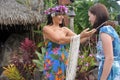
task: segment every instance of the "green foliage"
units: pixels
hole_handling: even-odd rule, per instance
[[[42,28],[46,25],[46,22],[41,23],[39,26],[41,29],[41,30],[34,30],[34,33],[38,33],[36,34],[41,35],[44,34],[42,32]]]
[[[39,71],[43,71],[44,65],[44,57],[46,50],[46,49],[42,47],[41,49],[41,53],[37,51],[35,53],[37,54],[38,58],[39,59],[33,59],[33,61],[36,65],[39,70]]]
[[[42,38],[42,41],[38,42],[37,45],[38,50],[35,51],[35,55],[36,54],[38,58],[37,59],[33,59],[33,61],[36,65],[39,70],[39,71],[43,71],[44,65],[44,56],[46,52],[45,45],[45,43]],[[43,35],[42,30],[35,30],[33,31],[38,34],[38,35],[43,37]],[[41,26],[41,29],[46,25],[46,22],[42,23],[41,22],[40,28]],[[44,0],[46,1],[48,0]],[[39,51],[39,49],[40,49],[40,50]]]
[[[94,54],[91,53],[89,54],[88,50],[84,49],[86,50],[82,51],[82,53],[80,53],[78,60],[79,71],[80,73],[84,72],[88,72],[91,68],[91,67],[95,66],[96,62],[94,55]]]
[[[34,32],[41,35],[42,33],[43,32],[39,30],[35,30]]]
[[[120,25],[116,25],[118,26],[115,26],[115,28],[119,36],[120,36]]]
[[[87,76],[91,70],[92,70],[96,67],[97,63],[96,59],[95,58],[96,48],[93,42],[95,42],[93,39],[92,43],[90,39],[89,41],[88,41],[85,43],[80,45],[80,53],[78,59],[77,73],[76,78],[78,80],[82,78],[84,80],[88,80],[86,79],[87,77]]]
[[[119,11],[120,10],[120,5],[119,6],[116,0],[96,0],[95,3],[101,3],[104,4],[109,9],[110,12]],[[111,9],[111,8],[113,8]],[[112,9],[114,9],[112,10]],[[112,3],[112,4],[111,4]]]
[[[117,15],[119,14],[120,8],[120,4],[119,6],[115,0],[75,0],[75,2],[70,6],[73,6],[76,14],[74,24],[74,29],[76,33],[79,33],[84,29],[88,27],[91,28],[91,26],[88,20],[88,9],[93,5],[96,3],[101,3],[105,5],[108,9],[110,14],[110,18],[111,20],[115,20]]]
[[[75,21],[74,25],[75,31],[77,33],[79,33],[84,29],[88,27],[91,27],[88,20],[88,10],[91,5],[93,5],[93,1],[75,1],[72,5],[74,8],[76,14],[75,19],[74,23]]]
[[[44,0],[45,5],[45,9],[47,9],[56,5],[57,5],[57,0]]]
[[[37,35],[36,39],[37,41],[36,40],[37,48],[43,47],[41,46],[44,46],[44,42],[42,41],[44,41],[43,37],[43,33],[42,30],[45,25],[46,25],[46,21],[44,22],[39,25],[39,29],[35,30],[34,31],[35,35]]]
[[[34,53],[36,48],[35,43],[31,40],[28,39],[28,38],[24,38],[26,39],[22,42],[21,43],[20,47],[18,51],[13,54],[15,55],[11,55],[10,66],[9,64],[7,68],[3,68],[6,70],[3,71],[5,75],[9,78],[11,79],[9,80],[30,80],[34,79],[34,73],[33,73],[35,68],[35,64],[32,62],[32,58],[33,59],[35,58],[35,54]]]
[[[26,80],[20,75],[19,71],[14,64],[11,64],[6,67],[2,67],[4,68],[3,74],[10,80]]]
[[[120,4],[119,6],[116,0],[96,0],[95,3],[101,3],[105,5],[109,11],[110,15],[110,19],[113,20],[115,20],[116,16],[119,14],[120,8]],[[111,3],[112,3],[112,4],[111,5]]]

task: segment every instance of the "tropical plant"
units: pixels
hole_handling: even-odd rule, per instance
[[[89,1],[81,0],[83,1],[79,0],[76,0],[75,2],[70,5],[71,6],[73,7],[76,14],[74,24],[74,29],[76,33],[80,33],[81,31],[87,27],[91,28],[89,27],[91,27],[88,20],[88,10],[91,5],[93,5],[93,1]]]
[[[15,65],[13,64],[11,64],[6,67],[2,67],[4,68],[3,75],[8,76],[6,77],[10,80],[25,80],[21,75],[19,72],[19,71]]]
[[[115,20],[116,16],[118,15],[120,10],[120,6],[117,2],[117,0],[95,0],[95,3],[101,3],[105,5],[108,9],[110,14],[110,18],[111,20]],[[111,3],[112,3],[112,4],[111,5]]]
[[[73,4],[72,2],[72,5],[69,5],[75,8],[74,9],[76,14],[74,24],[74,29],[76,33],[79,33],[84,29],[88,27],[91,28],[91,26],[88,20],[88,10],[93,4],[97,3],[101,3],[105,5],[108,9],[110,14],[110,19],[112,20],[116,20],[116,16],[119,14],[120,8],[120,4],[119,6],[116,0],[75,0]]]
[[[96,63],[96,61],[93,53],[90,53],[90,55],[86,49],[84,52],[84,53],[79,55],[78,62],[78,68],[80,73],[84,72],[88,72]]]
[[[56,0],[44,0],[45,6],[45,10],[54,6],[58,4],[58,1]]]
[[[43,71],[44,65],[44,56],[46,51],[45,48],[42,47],[41,49],[41,53],[37,51],[35,53],[37,54],[38,58],[39,59],[33,59],[33,61],[36,65],[39,70],[39,71]]]
[[[115,28],[119,36],[120,36],[120,25],[116,25],[118,26],[115,26]]]
[[[77,73],[76,79],[80,80],[78,79],[86,80],[88,79],[86,79],[89,72],[90,71],[96,67],[96,63],[97,63],[95,58],[94,53],[91,53],[91,50],[94,50],[93,48],[89,47],[83,47],[83,48],[80,52],[78,59],[78,62]],[[95,51],[93,51],[93,52],[94,52]]]
[[[26,80],[33,80],[34,78],[34,70],[36,66],[32,61],[34,58],[35,60],[36,55],[34,54],[36,49],[35,43],[31,40],[29,40],[30,39],[26,38],[25,39],[22,43],[21,41],[20,52],[13,53],[15,54],[11,56],[11,62],[9,63],[14,64],[7,67],[9,68],[5,68],[5,71],[4,72],[7,78],[8,77],[9,78],[10,76],[10,78],[15,76],[14,74],[16,73],[16,76],[18,76],[18,77],[16,77],[13,79],[11,80],[22,80],[22,78],[20,78],[19,75],[20,73],[20,77],[21,76]]]

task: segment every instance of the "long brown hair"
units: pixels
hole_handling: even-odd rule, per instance
[[[89,8],[89,10],[92,14],[96,16],[96,19],[93,25],[93,28],[95,28],[99,27],[98,30],[99,33],[99,28],[105,25],[108,25],[115,26],[114,22],[113,21],[109,21],[109,13],[105,5],[104,5],[100,3],[96,3],[96,4]]]

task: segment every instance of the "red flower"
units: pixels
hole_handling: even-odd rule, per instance
[[[36,49],[35,44],[35,43],[27,38],[25,38],[25,41],[21,42],[21,46],[20,49],[24,52],[31,53],[35,52],[35,47]]]

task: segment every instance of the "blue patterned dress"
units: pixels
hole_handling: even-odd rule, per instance
[[[100,38],[100,33],[105,33],[111,36],[114,40],[112,41],[113,47],[113,51],[114,59],[110,73],[107,79],[108,80],[120,80],[120,40],[119,35],[118,35],[113,27],[108,25],[109,26],[104,26],[100,28],[99,37],[99,39],[97,45],[97,56],[96,54],[97,59],[99,62],[98,76],[98,80],[100,80],[100,76],[101,78],[103,68],[104,60],[105,56],[104,58],[104,54],[102,46],[102,42]]]
[[[46,54],[44,58],[44,62],[45,60],[44,65],[44,74],[46,79],[49,80],[64,80],[65,78],[66,71],[66,67],[68,62],[67,57],[68,57],[68,53],[65,48],[67,47],[64,45],[57,44],[50,41],[47,43],[47,45],[46,50],[47,48]]]

